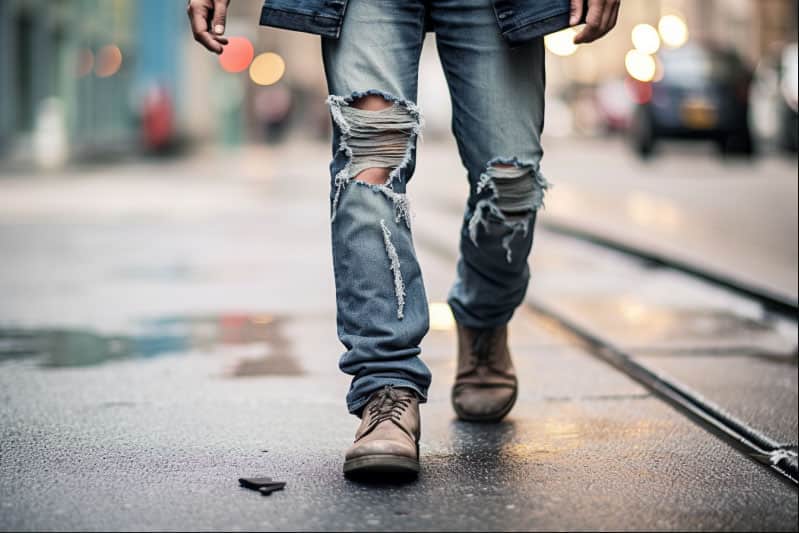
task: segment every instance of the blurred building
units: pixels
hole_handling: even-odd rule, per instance
[[[193,41],[185,11],[185,0],[0,0],[0,166],[58,166],[71,159],[87,157],[113,157],[149,149],[156,150],[182,145],[186,141],[213,140],[234,145],[248,139],[271,139],[292,128],[324,134],[327,124],[318,36],[261,28],[258,23],[262,0],[235,0],[230,4],[226,35],[242,37],[253,44],[256,54],[270,52],[286,60],[285,75],[267,86],[253,82],[251,71],[225,72],[217,58]]]
[[[161,95],[161,113],[174,115],[161,123],[168,124],[179,115],[179,110],[164,106],[162,102],[174,102],[183,81],[181,65],[184,38],[187,32],[184,2],[156,0],[1,0],[0,5],[0,148],[6,162],[34,160],[42,164],[55,166],[67,158],[84,155],[104,156],[128,151],[139,147],[142,135],[142,107],[156,92]]]
[[[709,41],[733,48],[753,66],[775,42],[795,42],[797,38],[797,0],[623,0],[617,27],[606,37],[592,44],[579,47],[565,57],[550,56],[551,75],[548,79],[554,87],[576,81],[580,83],[593,84],[612,78],[625,76],[624,58],[627,51],[632,48],[631,32],[636,25],[644,23],[656,27],[661,16],[671,14],[679,15],[686,23],[690,39]]]
[[[266,82],[248,69],[226,73],[214,56],[192,41],[183,0],[0,0],[0,165],[36,163],[55,167],[76,156],[108,157],[148,149],[158,150],[196,139],[213,139],[229,145],[251,140],[273,142],[293,132],[307,138],[325,138],[330,122],[324,102],[326,92],[318,36],[257,26],[262,0],[234,0],[230,5],[227,35],[241,37],[252,43],[256,57],[267,55],[279,63],[279,73],[271,72]],[[555,133],[560,116],[593,117],[591,88],[626,76],[624,55],[632,48],[631,30],[641,22],[655,26],[664,14],[678,14],[685,22],[691,39],[706,39],[731,46],[753,65],[773,43],[796,40],[797,0],[624,0],[618,26],[610,35],[589,46],[571,47],[562,55],[548,54],[548,96],[558,99],[549,106],[548,130]],[[420,67],[420,102],[428,117],[428,132],[446,134],[449,128],[449,97],[434,48],[434,39],[427,40]],[[568,135],[571,125],[560,130]]]
[[[797,0],[704,0],[702,1],[680,2],[688,15],[689,27],[694,35],[730,46],[739,51],[750,63],[754,63],[762,57],[774,43],[796,42],[797,38]]]

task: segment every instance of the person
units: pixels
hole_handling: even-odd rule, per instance
[[[346,399],[349,411],[362,419],[353,444],[345,453],[345,475],[379,472],[414,474],[419,471],[420,403],[425,402],[432,374],[420,358],[420,343],[428,329],[428,310],[422,276],[414,251],[406,186],[414,173],[416,142],[422,127],[422,114],[415,103],[419,60],[426,31],[433,30],[452,101],[452,128],[470,188],[461,231],[456,280],[447,299],[457,323],[457,371],[450,399],[459,420],[495,423],[507,415],[516,401],[518,384],[507,341],[507,324],[525,294],[530,276],[528,262],[536,217],[548,185],[541,172],[545,76],[543,34],[586,20],[574,43],[588,43],[606,34],[616,24],[620,0],[265,0],[260,24],[320,34],[333,128],[330,202],[338,335],[346,350],[338,362],[341,370],[354,376]],[[189,0],[188,13],[195,39],[213,53],[222,53],[228,0]]]

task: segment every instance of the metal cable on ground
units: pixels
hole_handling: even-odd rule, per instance
[[[782,315],[788,318],[797,319],[799,315],[799,302],[786,296],[764,288],[755,286],[742,280],[733,279],[721,273],[708,270],[697,265],[688,263],[651,250],[646,249],[589,231],[559,222],[545,220],[540,222],[539,226],[552,233],[591,243],[604,248],[613,250],[643,261],[662,267],[678,271],[749,298],[758,302],[768,311]]]
[[[645,366],[633,360],[628,354],[579,325],[535,300],[527,299],[526,305],[544,320],[555,323],[558,328],[567,332],[587,348],[589,352],[632,378],[653,392],[662,399],[686,412],[724,438],[752,459],[768,467],[791,482],[795,488],[799,487],[799,473],[796,446],[781,444],[766,436],[684,386],[662,376]]]

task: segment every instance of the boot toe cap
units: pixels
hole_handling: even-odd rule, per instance
[[[506,387],[471,387],[467,386],[458,388],[453,394],[453,405],[459,417],[465,419],[491,419],[504,416],[510,409],[515,401],[516,395],[516,388]]]
[[[396,440],[389,440],[378,439],[357,443],[347,451],[345,458],[348,460],[360,457],[380,455],[389,455],[407,457],[416,459],[416,449],[415,445],[409,442],[404,442]]]

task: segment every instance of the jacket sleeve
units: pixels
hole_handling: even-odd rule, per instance
[[[316,34],[335,38],[339,36],[348,0],[265,0],[261,11],[260,20],[261,25]]]

